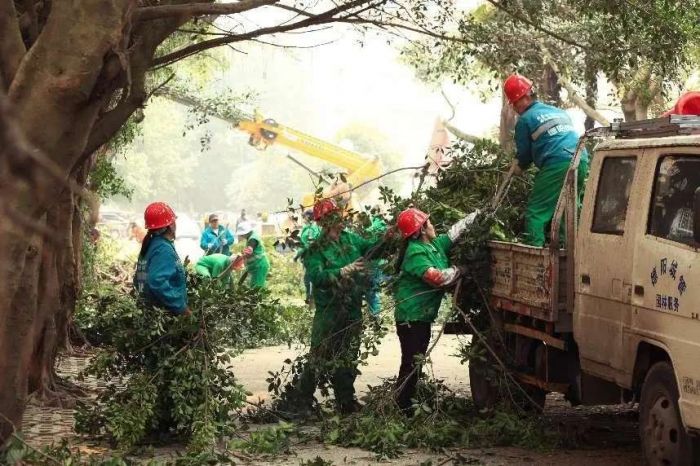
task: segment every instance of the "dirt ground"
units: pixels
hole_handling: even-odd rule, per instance
[[[636,408],[625,405],[606,407],[571,407],[560,396],[550,395],[544,415],[549,425],[555,425],[577,449],[560,449],[549,452],[542,452],[506,447],[433,453],[422,451],[408,451],[399,459],[379,462],[371,452],[353,448],[345,448],[315,444],[297,445],[289,456],[243,462],[244,464],[299,465],[301,460],[312,460],[318,456],[335,464],[369,465],[380,464],[403,465],[431,465],[462,464],[513,465],[521,464],[582,466],[633,465],[641,464]],[[268,371],[278,371],[286,358],[294,358],[300,350],[283,346],[273,346],[246,351],[234,360],[234,371],[243,385],[251,392],[250,400],[265,399],[267,395],[267,383]],[[72,437],[72,410],[65,409],[30,406],[25,416],[24,425],[25,436],[29,443],[37,446]],[[459,393],[468,393],[469,383],[467,366],[461,364],[456,354],[460,337],[444,334],[431,356],[434,376],[445,381],[449,388]],[[367,390],[367,386],[380,384],[382,379],[396,375],[400,358],[399,344],[394,334],[390,334],[383,340],[378,356],[368,359],[368,365],[360,368],[362,373],[355,384],[359,394]],[[85,358],[68,358],[63,361],[59,373],[72,379],[86,364]]]
[[[546,452],[537,452],[508,447],[471,450],[458,450],[443,454],[409,451],[399,459],[379,462],[371,452],[353,448],[330,447],[323,445],[308,445],[296,447],[293,456],[257,462],[253,464],[298,465],[303,460],[313,459],[319,456],[336,464],[371,465],[375,464],[416,465],[432,461],[432,465],[449,464],[515,465],[520,464],[570,466],[638,465],[642,463],[639,448],[637,413],[635,408],[625,405],[606,407],[579,407],[573,408],[558,395],[549,395],[544,415],[568,437],[572,439],[579,448]],[[234,370],[242,384],[252,393],[251,400],[267,398],[267,384],[261,374],[281,369],[283,359],[296,357],[300,353],[283,345],[246,351],[234,360]],[[462,364],[456,355],[461,336],[443,335],[431,355],[432,369],[436,378],[443,379],[449,388],[459,393],[469,393],[469,380],[467,366]],[[396,375],[400,359],[400,347],[395,334],[391,333],[382,341],[378,356],[368,359],[368,365],[360,368],[362,374],[357,378],[356,387],[360,395],[366,391],[368,385],[379,385],[383,379]],[[461,455],[463,462],[449,460],[457,454]]]

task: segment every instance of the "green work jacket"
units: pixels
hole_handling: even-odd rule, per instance
[[[395,322],[410,322],[414,321],[427,322],[434,322],[446,290],[431,286],[423,280],[424,273],[431,267],[439,269],[449,268],[449,260],[447,255],[452,243],[445,233],[435,238],[432,242],[428,243],[415,239],[409,241],[401,268],[401,272],[394,287],[394,295],[396,303],[395,312]]]
[[[263,242],[258,233],[254,231],[248,239],[247,244],[248,246],[253,239],[256,243],[251,256],[247,259],[246,266],[249,272],[263,268],[269,268],[269,262]]]
[[[218,278],[224,270],[228,267],[232,259],[231,257],[224,254],[217,253],[202,257],[196,262],[195,270],[198,275],[209,278]]]
[[[373,246],[374,242],[367,240],[352,232],[342,231],[337,241],[329,241],[323,232],[307,250],[304,256],[304,262],[309,278],[313,285],[313,292],[316,309],[312,332],[312,346],[336,324],[341,324],[349,320],[357,320],[361,318],[362,299],[365,286],[355,279],[347,280],[341,280],[340,272],[341,268],[357,260]]]

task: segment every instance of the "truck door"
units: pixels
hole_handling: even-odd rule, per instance
[[[689,427],[700,428],[700,364],[696,361],[700,350],[700,287],[700,256],[693,232],[693,200],[695,192],[700,186],[700,154],[696,148],[658,149],[644,155],[645,162],[651,166],[643,172],[650,174],[644,183],[651,188],[647,194],[642,210],[649,215],[641,221],[639,239],[636,243],[632,301],[634,305],[631,328],[627,337],[630,355],[634,355],[641,341],[645,341],[667,351],[677,378],[680,395],[679,403],[684,423]]]
[[[634,209],[630,209],[634,195],[635,177],[639,155],[633,151],[597,152],[593,159],[591,176],[586,189],[595,191],[586,193],[576,244],[576,255],[574,333],[580,354],[582,370],[612,381],[618,379],[617,368],[621,367],[623,327],[629,326],[631,312],[632,272],[635,235],[633,226]]]

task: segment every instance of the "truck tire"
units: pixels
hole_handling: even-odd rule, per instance
[[[500,400],[498,387],[492,381],[488,375],[488,362],[473,360],[469,362],[469,379],[472,399],[476,408],[480,410],[493,408]]]
[[[645,463],[651,466],[689,466],[694,464],[693,439],[688,435],[683,426],[678,405],[679,393],[674,371],[672,365],[667,362],[660,362],[653,365],[649,371],[643,383],[640,400],[640,435]]]

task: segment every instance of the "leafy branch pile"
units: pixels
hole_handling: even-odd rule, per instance
[[[214,445],[216,439],[231,433],[235,429],[230,416],[245,404],[245,391],[236,381],[229,363],[235,352],[258,343],[274,332],[279,323],[278,304],[263,293],[245,288],[223,289],[211,283],[190,276],[189,300],[193,316],[175,318],[159,310],[141,305],[133,298],[118,292],[105,290],[96,299],[95,306],[102,312],[89,333],[98,336],[104,346],[90,364],[85,373],[106,381],[107,386],[94,403],[82,405],[76,416],[78,431],[95,435],[104,435],[124,449],[145,441],[174,437],[187,442],[193,451],[203,450]]]
[[[414,416],[408,419],[390,400],[395,383],[391,380],[378,387],[372,387],[363,400],[365,407],[362,412],[346,418],[332,417],[325,419],[322,430],[328,442],[348,447],[357,447],[373,451],[380,458],[396,458],[407,448],[421,448],[435,450],[451,447],[476,448],[486,446],[502,446],[511,445],[536,449],[554,446],[557,439],[546,431],[540,422],[532,418],[519,416],[506,410],[497,411],[490,417],[481,417],[469,400],[457,396],[446,388],[442,382],[437,380],[423,381],[418,385]]]

